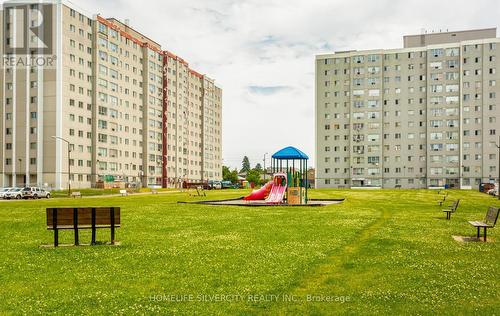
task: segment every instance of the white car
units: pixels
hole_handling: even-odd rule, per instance
[[[5,198],[5,194],[13,188],[7,187],[9,188],[4,188],[0,189],[0,198],[3,199]]]
[[[22,199],[23,195],[22,195],[23,193],[22,192],[23,188],[13,188],[11,189],[5,193],[4,198],[7,199]]]
[[[50,198],[50,192],[45,190],[38,187],[25,187],[22,191],[22,198],[28,199],[31,198],[33,199]]]

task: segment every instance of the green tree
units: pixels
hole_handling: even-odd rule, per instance
[[[260,177],[261,173],[257,170],[255,169],[253,169],[248,172],[247,173],[246,180],[251,183],[253,183],[256,185],[260,185],[261,180]]]
[[[230,167],[224,166],[222,168],[223,180],[225,181],[229,181],[230,174],[231,172],[229,168]]]
[[[244,172],[248,173],[251,169],[251,167],[249,159],[247,156],[244,156],[242,163],[242,168],[240,172],[244,173]]]
[[[260,163],[257,163],[254,169],[262,173],[263,171],[263,169]]]
[[[229,181],[234,184],[238,182],[238,173],[236,169],[235,169],[231,171],[228,166],[223,166],[223,180],[225,181]]]

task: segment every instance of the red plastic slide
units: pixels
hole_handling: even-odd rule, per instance
[[[287,187],[287,175],[284,173],[278,173],[274,175],[273,180],[273,185],[270,193],[266,200],[266,203],[273,204],[279,204],[283,203],[284,198]]]
[[[252,200],[264,200],[268,197],[269,193],[270,192],[273,185],[273,181],[270,181],[261,188],[252,192],[251,194],[243,198],[243,200],[249,201]]]

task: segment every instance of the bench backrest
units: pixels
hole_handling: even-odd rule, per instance
[[[71,208],[46,208],[47,226],[48,229],[54,229],[54,218],[55,220],[56,226],[71,226],[76,224],[79,226],[88,225],[92,225],[93,214],[95,214],[95,225],[112,225],[112,218],[111,214],[114,214],[114,220],[113,224],[116,226],[120,226],[120,207],[89,207]]]
[[[81,193],[79,192],[72,192],[72,196],[81,196]]]
[[[500,208],[494,207],[489,207],[488,211],[485,218],[484,222],[489,225],[494,226],[495,226],[496,223],[499,215]]]
[[[460,200],[459,198],[457,201],[456,199],[455,203],[454,201],[451,207],[451,209],[453,212],[456,211],[456,210],[458,207]]]

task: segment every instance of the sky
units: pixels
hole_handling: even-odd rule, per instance
[[[421,33],[422,29],[439,31],[448,29],[452,31],[474,28],[498,27],[500,23],[500,1],[496,0],[379,0],[375,1],[317,0],[86,0],[70,0],[78,7],[89,13],[122,20],[129,19],[131,26],[161,44],[163,49],[168,50],[188,61],[191,68],[214,79],[223,90],[223,164],[233,167],[241,167],[242,156],[247,155],[252,165],[263,162],[264,154],[268,152],[266,165],[270,163],[270,155],[286,146],[296,146],[311,157],[310,165],[314,165],[315,148],[314,91],[314,55],[336,51],[402,47],[402,35]]]

